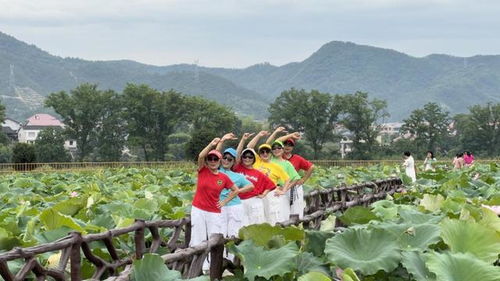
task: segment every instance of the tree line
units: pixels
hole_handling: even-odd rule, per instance
[[[429,103],[414,111],[405,119],[399,135],[391,136],[383,134],[382,125],[388,118],[386,100],[370,99],[368,93],[358,92],[351,94],[332,94],[293,88],[282,92],[268,108],[270,114],[266,122],[256,122],[252,118],[237,116],[232,109],[201,97],[185,95],[174,90],[160,91],[146,85],[128,84],[121,93],[111,90],[100,90],[96,84],[85,83],[68,92],[62,91],[50,94],[45,101],[45,105],[57,113],[65,125],[63,129],[46,129],[41,132],[34,146],[26,144],[17,144],[13,149],[8,146],[5,136],[0,138],[0,162],[44,162],[67,161],[71,158],[63,146],[64,140],[71,139],[77,142],[77,150],[73,161],[156,161],[194,159],[197,153],[209,140],[228,131],[238,133],[282,125],[291,131],[298,131],[304,134],[296,149],[310,159],[339,159],[339,142],[343,137],[352,140],[352,150],[346,157],[353,159],[399,158],[402,152],[408,150],[423,156],[428,149],[442,155],[450,156],[459,151],[470,150],[476,154],[491,157],[498,156],[500,147],[500,104],[475,105],[470,107],[469,112],[453,116],[437,103]],[[0,119],[5,118],[5,108],[0,106]]]
[[[500,104],[488,103],[484,105],[474,105],[469,108],[469,113],[463,113],[453,116],[441,106],[436,103],[430,102],[411,112],[407,118],[403,120],[399,134],[391,135],[384,133],[382,125],[389,116],[386,110],[387,105],[386,101],[375,99],[369,99],[368,93],[360,92],[345,95],[322,93],[315,90],[309,91],[292,89],[283,92],[270,106],[269,110],[270,114],[269,121],[271,125],[284,124],[289,130],[304,132],[306,146],[302,147],[301,153],[310,156],[314,159],[323,158],[327,159],[338,158],[338,142],[343,137],[352,140],[352,151],[346,156],[351,159],[382,159],[400,157],[403,151],[410,151],[424,159],[426,151],[432,151],[440,156],[451,157],[456,153],[466,151],[472,151],[477,155],[489,158],[500,156]]]

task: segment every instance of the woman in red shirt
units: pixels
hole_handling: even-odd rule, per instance
[[[211,234],[218,233],[222,233],[221,229],[222,225],[221,216],[221,208],[238,194],[239,190],[229,178],[228,176],[219,171],[222,156],[220,152],[216,150],[212,150],[221,139],[216,138],[201,151],[198,157],[198,177],[196,190],[192,204],[191,213],[191,235],[190,246],[198,245],[209,238]],[[225,200],[219,201],[221,191],[225,188],[233,190]],[[207,268],[208,263],[203,267]]]
[[[243,149],[245,142],[253,134],[245,133],[241,139],[237,149],[237,154],[241,156],[237,161],[233,169],[236,172],[242,174],[254,185],[254,189],[250,192],[240,193],[239,196],[242,202],[244,210],[243,219],[243,226],[254,224],[258,224],[266,222],[263,200],[267,193],[274,189],[276,186],[266,175],[258,170],[253,168],[257,156],[254,150],[250,148]]]

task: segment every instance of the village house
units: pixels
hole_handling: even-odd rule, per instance
[[[21,143],[35,143],[38,136],[41,131],[48,128],[64,128],[64,124],[59,120],[55,117],[49,114],[39,113],[32,116],[27,119],[25,124],[21,126],[18,132],[18,141]],[[72,140],[66,140],[64,146],[67,149],[71,151],[76,149],[76,141]]]
[[[13,119],[9,118],[5,118],[4,122],[2,124],[2,130],[8,138],[9,140],[13,142],[17,142],[18,140],[18,132],[20,129],[22,124],[19,122]]]

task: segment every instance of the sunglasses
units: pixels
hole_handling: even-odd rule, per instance
[[[254,159],[254,156],[252,155],[244,155],[243,154],[242,159]]]
[[[284,148],[280,146],[276,146],[271,148],[273,149],[271,150],[280,150]]]
[[[262,149],[264,150],[260,150],[259,153],[262,154],[268,154],[272,151],[268,149]]]
[[[215,162],[220,160],[219,159],[218,157],[217,157],[207,157],[207,161]]]
[[[227,161],[231,162],[235,159],[234,158],[226,156],[221,159],[223,159]]]

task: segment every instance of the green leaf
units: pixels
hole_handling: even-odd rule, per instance
[[[70,217],[69,216],[63,215],[51,208],[50,208],[43,211],[40,215],[40,220],[45,226],[48,230],[52,230],[60,228],[65,226],[74,230],[82,233],[86,233],[85,230]]]
[[[399,215],[405,223],[418,224],[429,224],[441,222],[442,216],[438,216],[431,214],[425,214],[420,212],[416,210],[408,209],[402,209],[399,211]]]
[[[402,264],[406,269],[413,277],[417,281],[432,281],[436,280],[435,274],[431,273],[427,267],[421,253],[414,251],[408,252],[402,252]]]
[[[492,229],[478,223],[467,221],[445,219],[441,224],[441,230],[442,228],[441,236],[443,240],[450,248],[452,252],[468,253],[468,252],[480,259],[491,264],[497,260],[500,252],[500,234]]]
[[[331,281],[331,280],[328,276],[323,273],[319,272],[315,272],[313,271],[299,277],[298,280],[299,281]]]
[[[297,269],[299,274],[304,274],[311,271],[320,272],[324,273],[324,274],[328,275],[328,270],[323,264],[322,260],[312,254],[308,252],[301,252],[296,258]]]
[[[356,274],[351,268],[348,268],[344,270],[343,269],[342,276],[343,281],[360,281],[359,277]]]
[[[273,226],[269,224],[265,223],[266,224],[260,224],[252,225],[244,227],[239,230],[239,237],[244,240],[252,240],[256,244],[260,246],[268,247],[268,243],[277,236],[282,236],[287,243],[291,241],[302,241],[305,237],[305,231],[294,226],[287,227]]]
[[[424,194],[423,198],[420,202],[420,206],[421,206],[426,210],[433,212],[439,210],[443,204],[444,198],[442,195],[438,194],[439,195]]]
[[[325,253],[330,261],[335,263],[342,268],[350,267],[363,273],[368,275],[373,274],[380,270],[388,272],[392,271],[397,267],[400,260],[399,246],[394,236],[386,231],[378,229],[369,230],[365,229],[349,229],[344,232],[333,237],[327,240],[325,249]]]
[[[403,250],[424,250],[430,245],[436,243],[440,241],[440,229],[439,225],[433,224],[421,224],[417,225],[406,223],[401,224],[393,223],[389,222],[371,226],[373,228],[382,229],[392,234],[396,237],[399,247]]]
[[[491,210],[487,208],[483,207],[482,210],[482,215],[483,213],[482,219],[478,222],[481,224],[493,229],[498,232],[500,232],[500,218],[496,213]]]
[[[60,213],[64,215],[73,216],[77,213],[83,208],[85,207],[85,205],[87,198],[85,197],[74,197],[76,198],[71,198],[67,200],[56,203],[52,208]]]
[[[396,204],[392,201],[388,200],[380,200],[382,201],[378,201],[371,204],[373,211],[376,215],[378,217],[385,220],[389,220],[394,218],[396,217],[398,213],[398,209]]]
[[[165,264],[164,260],[160,256],[156,254],[145,254],[143,259],[134,261],[132,271],[132,281],[170,281],[182,278],[180,272],[173,270],[169,270]]]
[[[312,253],[316,256],[318,257],[322,257],[324,253],[326,240],[332,237],[333,237],[334,233],[332,232],[320,231],[311,230],[307,230],[306,233],[305,246],[305,250]]]
[[[378,220],[378,217],[369,209],[365,207],[360,206],[356,206],[354,207],[348,208],[346,212],[341,216],[339,218],[343,223],[347,225],[360,224],[365,224],[371,221],[372,220]]]
[[[323,231],[332,231],[335,229],[336,217],[335,215],[331,214],[327,217],[327,218],[322,221],[321,220],[320,230]]]
[[[232,252],[239,257],[244,268],[244,273],[245,277],[252,281],[258,276],[268,279],[274,276],[281,276],[297,268],[296,267],[295,260],[299,252],[296,244],[292,242],[281,248],[268,250],[255,244],[250,240],[246,240],[239,245],[234,247],[230,247],[231,252]]]
[[[438,281],[470,281],[474,280],[487,281],[500,281],[500,268],[494,266],[476,258],[472,255],[467,253],[450,253],[448,252],[441,254],[436,253],[430,256],[426,264],[431,272],[435,273]]]

